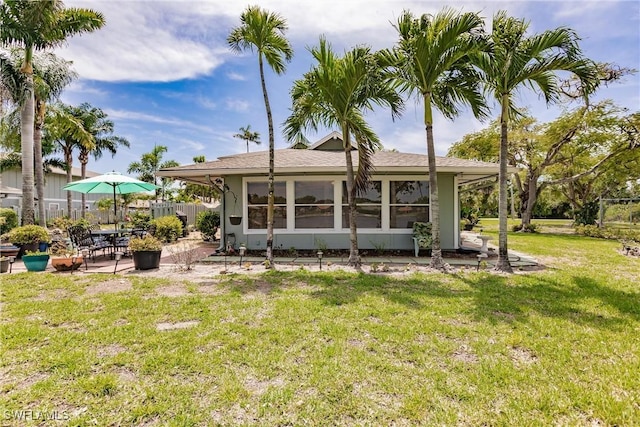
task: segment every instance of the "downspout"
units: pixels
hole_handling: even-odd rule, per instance
[[[224,189],[224,183],[221,189],[216,183],[211,180],[210,175],[206,175],[207,180],[211,186],[221,191],[221,197],[220,232],[220,243],[218,251],[224,250],[226,247],[226,231],[225,233],[226,225],[225,227],[226,219],[226,201],[225,203],[226,195]]]

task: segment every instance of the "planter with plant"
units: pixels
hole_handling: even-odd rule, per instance
[[[208,210],[198,213],[196,220],[196,227],[201,233],[203,240],[208,241],[215,241],[215,235],[220,225],[220,216],[219,212],[212,210]]]
[[[50,257],[49,253],[45,252],[35,251],[27,251],[22,257],[23,262],[27,271],[36,272],[44,271],[46,268],[49,261]]]
[[[143,237],[134,237],[130,239],[128,247],[132,254],[135,270],[146,270],[159,268],[162,248],[162,242],[158,239],[151,235],[148,234]]]
[[[52,266],[58,271],[66,271],[77,270],[82,264],[84,260],[82,255],[78,254],[76,250],[72,250],[67,247],[67,243],[63,240],[58,240],[53,242],[50,249],[51,261]]]
[[[39,250],[44,253],[44,250],[51,241],[48,230],[46,228],[36,225],[27,225],[13,228],[8,234],[8,238],[11,243],[21,248],[18,257],[23,256],[28,251],[34,252]]]

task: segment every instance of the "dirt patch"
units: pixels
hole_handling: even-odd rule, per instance
[[[184,321],[186,322],[170,323],[166,322],[158,323],[156,326],[158,331],[163,331],[181,329],[186,329],[197,326],[201,322],[197,321]]]
[[[464,344],[455,351],[452,356],[454,360],[465,363],[478,363],[478,358],[471,348]]]
[[[161,296],[172,297],[179,297],[184,296],[190,294],[184,285],[175,284],[173,285],[160,287],[156,288],[156,293]]]
[[[285,382],[282,378],[277,377],[272,379],[261,381],[253,377],[249,377],[244,380],[245,387],[249,392],[255,395],[260,396],[266,392],[269,387],[280,387],[284,386]]]
[[[112,293],[123,292],[132,290],[132,286],[131,282],[127,279],[123,278],[119,278],[110,280],[96,283],[90,286],[86,290],[87,295],[95,295],[103,293]]]
[[[107,346],[101,347],[97,350],[97,354],[100,358],[107,357],[112,357],[124,352],[126,352],[127,348],[123,346],[115,344]]]
[[[517,364],[524,364],[528,365],[531,364],[536,363],[538,359],[536,355],[531,350],[521,347],[514,347],[510,349],[510,354],[511,360]]]

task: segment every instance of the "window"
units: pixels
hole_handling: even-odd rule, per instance
[[[429,222],[429,185],[428,181],[390,181],[390,228],[403,229],[408,228],[412,228],[414,222]]]
[[[48,205],[48,209],[51,210],[60,210],[59,203],[49,203]]]
[[[268,182],[249,182],[247,183],[248,229],[267,229]],[[274,228],[286,228],[286,182],[274,182]]]
[[[357,212],[356,223],[358,228],[381,229],[381,208],[382,202],[381,181],[373,181],[368,183],[368,187],[365,191],[356,193]],[[347,186],[344,181],[342,187],[342,228],[350,228]]]
[[[314,228],[334,228],[334,203],[333,184],[329,181],[304,181],[300,182],[295,182],[295,229]]]

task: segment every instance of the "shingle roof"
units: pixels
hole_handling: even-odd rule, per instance
[[[157,175],[172,177],[189,181],[207,182],[201,178],[207,175],[214,176],[266,174],[268,170],[268,150],[259,152],[245,153],[221,157],[217,160],[208,162],[163,169]],[[274,152],[275,174],[290,173],[339,173],[346,168],[346,161],[344,151],[327,151],[303,149],[281,149]],[[394,172],[399,173],[426,173],[428,169],[428,156],[422,154],[381,151],[373,154],[374,173]],[[439,172],[464,173],[482,176],[488,176],[497,175],[499,164],[447,157],[436,157],[436,165]],[[353,151],[352,156],[354,167],[358,164],[357,151]]]

